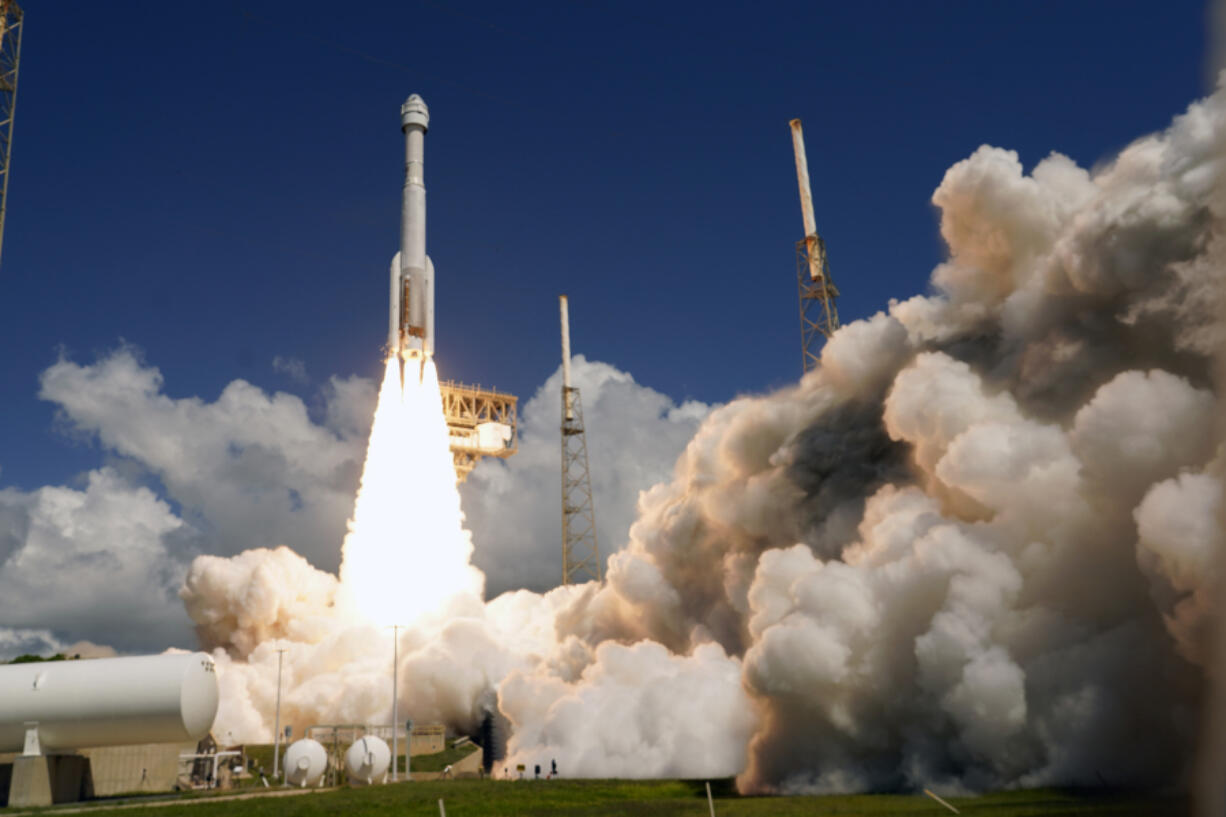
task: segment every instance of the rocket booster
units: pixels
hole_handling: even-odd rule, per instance
[[[425,360],[434,353],[434,268],[426,253],[425,230],[424,137],[428,128],[429,116],[427,106],[419,95],[413,93],[401,107],[401,120],[406,146],[405,173],[402,202],[400,250],[392,261],[390,273],[391,291],[388,348],[404,361],[414,359],[424,366]]]

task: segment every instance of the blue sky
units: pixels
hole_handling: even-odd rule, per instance
[[[438,270],[438,360],[443,376],[505,388],[528,398],[558,364],[556,294],[571,295],[574,350],[615,365],[675,399],[717,401],[786,384],[800,373],[792,244],[802,235],[787,120],[798,115],[805,123],[819,229],[826,239],[846,321],[922,290],[942,250],[929,197],[947,168],[985,142],[1018,150],[1027,168],[1055,149],[1089,166],[1144,133],[1160,128],[1207,88],[1204,6],[1198,2],[807,2],[755,4],[558,3],[523,7],[493,2],[128,4],[30,2],[27,11],[0,296],[0,487],[61,483],[98,462],[98,453],[57,432],[52,405],[37,399],[38,375],[63,352],[82,364],[126,341],[162,370],[167,394],[212,399],[235,377],[312,399],[329,375],[377,375],[386,326],[387,264],[397,245],[402,153],[397,106],[411,91],[424,95],[433,115],[426,156],[429,250]],[[302,360],[310,379],[300,383],[272,366],[275,355]]]

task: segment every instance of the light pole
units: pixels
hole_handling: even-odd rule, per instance
[[[397,782],[399,761],[398,756],[398,734],[399,724],[398,701],[398,631],[401,625],[392,625],[394,644],[393,675],[393,715],[392,726],[393,730],[392,755],[392,782]],[[408,751],[408,747],[406,747],[406,758]],[[406,735],[406,741],[410,737]]]
[[[283,655],[286,651],[285,647],[275,650],[278,654],[278,667],[274,735],[274,764],[273,775],[275,781],[279,776],[279,758],[280,726],[279,715],[281,695],[282,667]]]

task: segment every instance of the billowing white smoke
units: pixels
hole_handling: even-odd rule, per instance
[[[312,566],[288,548],[250,550],[232,558],[200,557],[193,563],[180,594],[203,644],[216,648],[224,697],[215,730],[225,740],[269,740],[276,697],[277,649],[283,649],[282,721],[299,729],[326,722],[388,723],[391,712],[392,623],[405,624],[400,633],[401,714],[418,722],[443,721],[453,728],[472,732],[497,705],[496,684],[509,676],[531,678],[540,668],[574,683],[589,665],[603,666],[605,654],[617,657],[628,710],[635,678],[651,675],[675,693],[714,668],[721,670],[703,680],[708,689],[722,688],[725,705],[720,719],[672,719],[671,734],[695,739],[682,763],[670,747],[632,762],[638,775],[662,774],[677,769],[724,775],[744,762],[744,741],[724,742],[725,720],[745,735],[751,719],[739,681],[739,664],[714,646],[695,667],[659,648],[593,654],[591,647],[575,638],[556,643],[557,613],[592,591],[593,587],[558,588],[544,595],[523,591],[505,593],[486,605],[480,598],[480,573],[474,583],[455,564],[466,565],[472,549],[456,501],[441,414],[412,403],[413,382],[400,391],[394,363],[389,365],[378,403],[360,489],[344,547],[339,579]],[[684,444],[654,442],[646,463],[633,458],[645,446],[627,445],[622,430],[642,434],[648,428],[673,435],[691,432],[706,406],[678,406],[609,366],[576,359],[575,369],[591,401],[591,417],[608,416],[628,427],[601,425],[610,438],[603,444],[637,468],[667,473],[653,458]],[[556,477],[556,441],[550,445],[543,430],[556,424],[543,392],[526,406],[523,446],[526,459],[484,483],[521,479],[540,482]],[[493,490],[481,507],[491,518],[480,525],[489,531],[508,501],[540,513],[531,498]],[[606,731],[632,746],[653,745],[665,722],[645,723],[651,734],[642,740],[613,723],[622,715],[606,706]],[[644,479],[619,469],[620,484],[600,494],[618,501]],[[569,773],[600,774],[602,752],[587,751],[585,765],[568,765]],[[556,489],[544,512],[555,518]],[[554,450],[550,467],[541,467],[546,448]],[[497,571],[503,578],[515,572],[511,561]]]
[[[402,635],[402,691],[409,715],[471,730],[494,693],[514,728],[509,763],[558,761],[564,774],[739,776],[741,789],[781,791],[1062,784],[1177,783],[1185,773],[1199,718],[1213,549],[1220,546],[1221,460],[1215,444],[1211,354],[1221,340],[1219,315],[1226,290],[1219,145],[1226,136],[1226,92],[1220,91],[1092,174],[1054,153],[1026,175],[1015,153],[985,146],[949,170],[934,196],[951,257],[933,273],[935,292],[841,329],[824,348],[821,368],[779,393],[737,400],[710,412],[677,462],[673,478],[644,492],[627,544],[610,557],[606,584],[456,602]],[[388,720],[390,634],[346,625],[328,608],[337,586],[286,551],[267,551],[233,560],[198,560],[182,593],[206,643],[228,652],[222,681],[236,702],[221,721],[243,737],[268,735],[277,638],[289,649],[289,721]]]
[[[516,670],[498,686],[501,708],[517,728],[513,741],[522,755],[511,759],[512,765],[522,760],[545,766],[544,755],[563,764],[558,772],[567,776],[632,778],[646,776],[684,778],[720,777],[744,766],[746,745],[756,723],[740,684],[739,664],[731,660],[717,644],[701,644],[688,657],[677,656],[658,643],[643,641],[627,646],[608,640],[597,647],[581,677],[571,680],[554,666],[531,674]]]
[[[200,557],[192,564],[181,594],[204,645],[217,648],[222,688],[221,705],[214,731],[235,741],[271,740],[276,691],[277,649],[284,648],[282,722],[295,727],[296,734],[308,726],[327,723],[389,723],[392,703],[393,634],[390,629],[372,623],[340,604],[341,585],[333,575],[315,569],[288,548],[252,550],[231,558]],[[506,594],[485,605],[477,596],[454,595],[446,606],[400,630],[401,716],[422,723],[444,722],[458,730],[473,732],[494,702],[493,686],[513,671],[533,668],[555,651],[553,622],[556,611],[583,589],[559,588],[544,596],[523,592]]]
[[[1224,276],[1220,198],[1226,95],[1221,92],[1177,119],[1168,133],[1140,140],[1093,176],[1055,153],[1026,176],[1014,153],[985,147],[950,170],[935,195],[951,257],[933,273],[938,294],[891,305],[888,312],[843,328],[827,345],[820,368],[791,390],[732,403],[711,414],[679,462],[675,479],[644,496],[628,548],[611,559],[606,588],[559,619],[560,632],[587,640],[652,638],[682,655],[712,640],[743,661],[743,680],[760,719],[740,781],[744,790],[838,790],[936,785],[1144,784],[1180,780],[1196,738],[1213,550],[1223,540],[1209,353],[1218,345]],[[549,752],[560,740],[539,737],[531,719],[518,723],[521,751]],[[520,697],[548,696],[552,681],[542,675],[535,690],[502,687]]]

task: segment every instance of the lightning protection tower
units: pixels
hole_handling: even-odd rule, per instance
[[[0,248],[2,246],[9,181],[14,116],[17,94],[17,87],[23,16],[20,6],[13,0],[0,0],[0,178]]]
[[[805,234],[805,238],[796,244],[796,249],[802,348],[802,370],[806,373],[819,365],[821,346],[839,327],[836,299],[839,293],[830,277],[824,240],[817,234],[801,123],[800,119],[792,119],[790,125],[794,149]]]
[[[567,296],[562,294],[559,298],[561,323],[563,381],[562,394],[561,452],[562,524],[562,584],[592,580],[601,581],[601,574],[584,426],[579,388],[571,386],[569,329]]]

